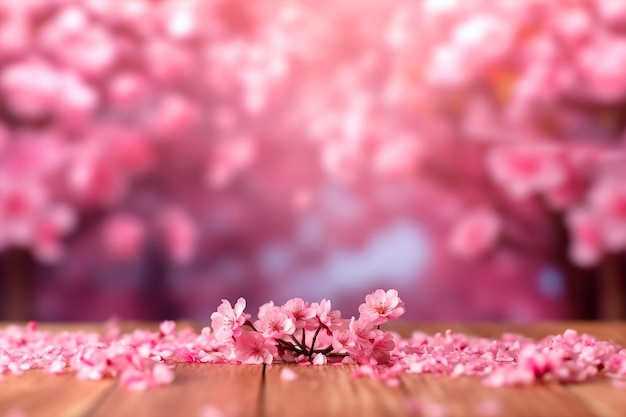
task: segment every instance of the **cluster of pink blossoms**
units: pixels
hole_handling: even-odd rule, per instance
[[[114,325],[106,333],[70,332],[53,333],[37,330],[35,322],[23,327],[12,326],[0,331],[0,377],[5,374],[19,375],[31,369],[40,368],[51,374],[75,372],[78,379],[91,380],[118,378],[121,384],[132,390],[141,390],[174,382],[174,364],[181,363],[204,363],[267,364],[275,362],[323,365],[328,363],[357,365],[354,376],[371,376],[397,386],[400,373],[429,373],[452,376],[469,375],[483,377],[486,384],[492,386],[529,384],[549,378],[561,382],[582,382],[603,373],[614,380],[616,386],[623,386],[626,379],[626,350],[611,342],[599,340],[572,330],[537,341],[519,335],[507,334],[495,340],[445,332],[430,336],[418,331],[405,340],[396,332],[381,330],[378,326],[403,314],[406,308],[395,290],[384,291],[379,289],[366,297],[366,302],[359,307],[360,317],[342,321],[340,311],[332,310],[330,300],[312,304],[295,297],[279,307],[269,302],[262,306],[254,323],[245,312],[245,299],[239,299],[233,307],[226,299],[212,316],[213,329],[206,327],[197,333],[191,329],[177,330],[175,322],[163,321],[158,331],[136,330],[122,336]],[[282,380],[289,381],[295,379],[293,373],[286,373]]]
[[[244,313],[245,300],[241,297],[233,307],[226,299],[211,317],[215,339],[222,344],[222,353],[226,359],[247,364],[272,363],[274,359],[289,362],[312,363],[318,365],[334,362],[385,365],[389,364],[395,344],[392,333],[381,330],[377,327],[389,320],[399,318],[405,311],[404,302],[400,299],[396,290],[384,291],[380,289],[366,297],[366,302],[359,307],[360,316],[357,320],[354,316],[348,321],[342,319],[340,311],[332,310],[330,301],[325,299],[318,303],[309,303],[299,298],[293,298],[281,306],[276,306],[272,301],[260,307],[258,318],[254,323],[250,321],[250,315]]]

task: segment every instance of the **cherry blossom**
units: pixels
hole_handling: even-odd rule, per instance
[[[576,264],[583,266],[590,266],[596,264],[603,254],[605,247],[605,241],[601,222],[597,215],[588,210],[580,209],[570,213],[568,217],[568,224],[573,238],[570,250],[570,255]]]
[[[120,374],[120,383],[128,389],[138,391],[144,390],[158,386],[172,383],[174,376],[173,371],[166,365],[157,363],[152,368],[152,369],[140,371],[141,370],[127,369]]]
[[[324,299],[318,303],[312,303],[311,308],[316,312],[316,316],[321,326],[329,327],[339,322],[341,314],[338,310],[331,310],[331,301]]]
[[[526,144],[514,146],[498,148],[490,153],[487,161],[490,174],[495,181],[507,189],[511,195],[517,198],[525,198],[536,192],[544,192],[561,185],[565,180],[565,171],[561,161],[558,148],[545,144]]]
[[[405,313],[405,308],[404,303],[399,297],[397,291],[392,289],[385,292],[386,291],[380,289],[366,296],[365,300],[366,302],[360,305],[359,310],[362,319],[369,321],[371,324],[376,325],[382,324],[391,319],[396,319]]]
[[[192,218],[181,209],[172,208],[164,212],[161,219],[165,243],[171,258],[177,262],[182,264],[190,262],[196,253],[198,237],[198,233]]]
[[[273,303],[269,303],[260,307],[260,310],[258,315],[259,319],[254,324],[255,328],[266,338],[281,338],[294,333],[296,329],[292,319],[279,307],[273,305]]]
[[[236,357],[237,361],[246,364],[253,364],[272,363],[275,354],[277,350],[275,345],[270,341],[265,338],[262,334],[250,332],[244,332],[236,341]]]
[[[353,4],[321,0],[324,6],[286,2],[256,2],[251,7],[239,1],[184,2],[133,0],[114,7],[102,0],[2,1],[0,36],[0,241],[1,252],[28,249],[42,263],[57,263],[59,275],[94,277],[95,273],[67,274],[97,255],[98,242],[106,241],[107,221],[132,212],[141,218],[148,250],[128,250],[128,256],[149,257],[161,249],[169,255],[163,270],[175,290],[163,293],[179,309],[193,315],[203,306],[198,288],[236,286],[236,280],[214,280],[222,272],[205,272],[205,259],[216,260],[232,249],[242,275],[273,284],[309,272],[302,259],[349,251],[380,234],[388,224],[403,219],[427,229],[433,277],[452,276],[444,252],[447,232],[452,254],[474,260],[481,271],[489,266],[486,256],[511,255],[523,271],[545,262],[567,272],[572,263],[587,267],[589,275],[612,254],[621,256],[626,248],[626,227],[619,209],[624,172],[605,156],[624,150],[624,98],[626,91],[625,5],[619,0],[466,2],[455,0]],[[296,247],[292,261],[270,280],[253,265],[260,252],[277,241]],[[309,307],[285,313],[310,340],[321,322],[330,327],[339,323],[322,310],[310,316]],[[313,217],[321,224],[318,241],[301,250],[301,232]],[[339,204],[327,204],[327,190],[334,188],[351,195]],[[347,212],[351,225],[330,221],[329,206]],[[45,291],[67,294],[62,280],[49,278]],[[423,306],[425,314],[453,314],[448,306]],[[469,298],[480,299],[488,286],[478,279]],[[560,302],[551,299],[542,309],[559,314]],[[470,209],[447,214],[454,203]],[[347,21],[353,29],[348,34],[338,31]],[[509,286],[509,296],[521,294],[517,286]],[[423,286],[413,270],[410,283]],[[318,342],[327,336],[326,328],[318,334]],[[194,277],[209,277],[200,286]],[[565,223],[568,235],[558,234]],[[534,280],[522,283],[532,289]]]
[[[306,302],[302,299],[297,297],[287,301],[281,308],[292,320],[296,328],[296,329],[309,328],[309,329],[316,326],[315,320],[311,320],[316,317],[316,311]]]
[[[212,405],[207,405],[203,407],[202,408],[199,416],[202,417],[226,417],[226,414],[219,407]]]
[[[592,42],[581,52],[579,65],[585,81],[590,85],[590,94],[593,94],[598,100],[605,101],[612,101],[622,97],[626,90],[626,77],[618,69],[620,65],[626,63],[626,40],[619,38],[608,38],[601,41]],[[608,55],[612,58],[607,59]]]
[[[282,381],[286,382],[290,382],[295,381],[298,377],[297,373],[292,370],[293,369],[287,368],[283,368],[280,373],[280,377]]]
[[[621,182],[608,180],[596,184],[590,191],[590,204],[597,213],[604,224],[604,233],[607,247],[612,250],[621,250],[626,249],[626,187]]]
[[[211,325],[214,330],[217,339],[224,342],[229,340],[233,336],[238,336],[242,334],[242,327],[249,318],[251,316],[244,313],[246,302],[244,298],[239,298],[234,307],[231,304],[228,300],[222,300],[222,303],[216,312],[211,315]]]
[[[138,252],[141,250],[145,236],[145,228],[142,222],[136,217],[128,214],[124,215],[120,214],[115,217],[110,218],[104,226],[103,239],[104,248],[113,259],[126,260],[136,258]]]
[[[40,215],[35,224],[32,237],[34,250],[37,257],[45,262],[57,261],[64,253],[63,237],[76,227],[76,217],[74,212],[69,207],[60,205],[50,207]]]
[[[55,100],[59,92],[59,74],[53,67],[44,61],[33,59],[27,61],[17,62],[8,67],[4,68],[0,77],[0,88],[7,99],[9,108],[17,115],[28,118],[36,118],[45,116],[51,112]]]
[[[501,219],[498,215],[490,210],[484,209],[479,209],[463,215],[454,227],[450,239],[450,246],[452,251],[463,258],[472,259],[485,253],[495,245],[502,229]]]
[[[341,324],[334,324],[331,333],[321,332],[325,325],[319,321],[317,330],[303,335],[285,333],[265,335],[250,323],[233,331],[227,340],[222,338],[223,328],[204,328],[198,333],[189,328],[179,329],[174,321],[163,321],[156,331],[138,329],[124,334],[115,329],[104,334],[78,331],[52,332],[39,330],[35,321],[23,326],[9,326],[0,330],[0,375],[20,375],[39,367],[52,376],[74,371],[77,378],[83,380],[118,379],[120,384],[129,390],[144,390],[175,382],[176,364],[193,362],[197,366],[210,366],[214,363],[257,365],[278,362],[309,364],[320,366],[331,364],[359,364],[353,376],[384,380],[391,386],[399,386],[397,378],[402,373],[428,373],[453,377],[464,375],[482,378],[488,386],[527,385],[550,379],[560,383],[579,383],[603,375],[613,379],[618,386],[626,377],[626,350],[612,342],[605,341],[571,330],[537,340],[514,334],[503,334],[500,338],[488,339],[448,331],[429,335],[416,331],[407,339],[394,332],[377,329],[369,322],[352,318],[347,329],[341,330]],[[271,301],[261,308],[257,323],[276,314],[287,315]],[[285,366],[280,373],[281,380],[287,382],[297,380],[297,372]],[[234,315],[234,309],[225,300],[213,316]],[[239,317],[243,317],[244,300],[240,299],[235,307]],[[481,403],[476,406],[494,411],[499,407],[493,403]],[[390,294],[397,296],[397,292],[379,290],[368,296]]]
[[[137,74],[126,72],[124,73],[120,73],[113,77],[108,84],[107,89],[108,97],[115,105],[123,108],[129,106],[139,103],[147,94],[147,83]]]

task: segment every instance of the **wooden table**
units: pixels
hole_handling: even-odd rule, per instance
[[[406,406],[417,399],[423,404],[446,404],[447,416],[506,416],[549,417],[626,416],[626,390],[613,387],[609,381],[600,378],[583,384],[561,385],[550,383],[532,387],[495,389],[484,387],[479,380],[467,377],[453,378],[428,375],[404,375],[398,388],[389,387],[384,383],[366,378],[354,379],[350,376],[353,368],[346,366],[303,367],[291,366],[299,378],[291,382],[281,381],[280,372],[284,365],[274,364],[268,366],[218,365],[200,365],[184,364],[177,367],[174,385],[143,392],[132,392],[120,387],[115,380],[89,382],[76,380],[73,375],[49,376],[35,370],[20,377],[7,377],[0,382],[0,417],[4,417],[11,410],[22,410],[30,417],[44,416],[61,417],[65,416],[86,417],[130,416],[135,417],[188,416],[201,417],[201,408],[211,405],[219,407],[226,416],[305,417],[360,416],[417,416]],[[398,327],[399,331],[407,335],[415,328],[430,333],[448,330],[495,338],[504,332],[516,332],[537,338],[571,328],[626,346],[626,323],[567,322],[526,325],[502,324],[434,324]],[[72,330],[79,329],[92,330],[102,328],[92,324],[48,324],[39,328]],[[154,328],[155,324],[125,323],[124,328]],[[499,405],[488,412],[482,405]]]

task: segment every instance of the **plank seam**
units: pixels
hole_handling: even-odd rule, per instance
[[[266,406],[266,380],[267,364],[263,364],[261,378],[261,386],[259,392],[259,397],[257,407],[258,408],[257,413],[257,417],[266,417],[267,413]]]

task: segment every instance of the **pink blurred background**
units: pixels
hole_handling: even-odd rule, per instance
[[[355,313],[364,295],[377,288],[397,288],[407,305],[407,321],[625,318],[624,255],[626,243],[626,0],[405,0],[319,1],[171,0],[0,0],[0,273],[3,319],[76,320],[191,318],[205,322],[222,298],[246,297],[252,312],[268,299],[280,303],[295,295],[313,301],[328,297],[347,316]]]

